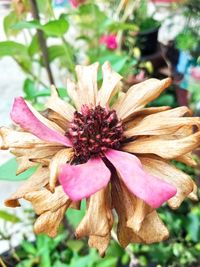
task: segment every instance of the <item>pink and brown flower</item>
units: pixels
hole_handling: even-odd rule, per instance
[[[56,88],[52,85],[52,93],[46,105],[46,111],[42,114],[38,112],[21,97],[15,99],[11,114],[11,118],[17,126],[16,130],[3,127],[0,130],[3,144],[1,149],[9,149],[16,157],[19,163],[18,174],[34,165],[40,165],[35,174],[26,181],[5,203],[9,207],[19,206],[19,199],[23,198],[31,202],[38,217],[35,223],[34,228],[36,233],[46,233],[52,237],[56,235],[60,223],[68,207],[79,209],[81,200],[86,199],[87,203],[87,208],[85,216],[75,231],[78,238],[89,236],[89,245],[98,249],[102,256],[109,244],[113,220],[113,209],[118,214],[118,222],[117,233],[120,244],[125,247],[131,242],[148,244],[165,240],[169,234],[167,229],[160,219],[156,211],[165,201],[173,209],[177,209],[186,197],[196,200],[196,186],[192,179],[173,165],[172,160],[180,161],[190,166],[196,166],[190,152],[199,146],[200,138],[200,118],[191,116],[190,110],[186,107],[171,108],[167,106],[161,107],[144,107],[151,101],[158,97],[171,83],[171,78],[162,80],[150,79],[133,86],[125,93],[122,90],[121,76],[111,69],[111,65],[107,62],[102,65],[103,81],[99,90],[97,80],[99,63],[88,66],[77,66],[76,70],[78,83],[68,80],[67,89],[72,102],[68,103],[59,98]]]

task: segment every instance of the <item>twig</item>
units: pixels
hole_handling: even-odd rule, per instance
[[[129,267],[139,267],[139,263],[138,260],[128,245],[125,249],[125,250],[129,256],[130,258]],[[111,234],[111,235],[114,241],[116,241],[119,245],[119,242],[116,234],[112,229]]]
[[[7,267],[2,258],[0,256],[0,263],[2,267]]]
[[[46,41],[44,35],[42,31],[38,29],[37,31],[38,39],[42,53],[45,66],[48,76],[50,84],[55,84],[51,69],[50,67],[48,54],[47,49]],[[37,0],[30,0],[31,5],[31,9],[32,13],[34,19],[39,21],[40,23],[40,20],[38,8],[36,1]]]

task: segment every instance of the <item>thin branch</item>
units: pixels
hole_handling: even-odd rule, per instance
[[[138,260],[128,245],[125,249],[125,250],[129,256],[130,258],[129,267],[139,267],[139,263]],[[111,235],[114,241],[116,241],[119,245],[119,242],[116,234],[112,229],[111,234]]]
[[[48,76],[50,84],[55,84],[54,81],[54,80],[50,66],[48,54],[47,49],[46,41],[44,35],[44,33],[40,30],[38,29],[37,31],[38,39],[42,53],[45,66]],[[34,19],[39,21],[40,23],[40,19],[38,7],[36,1],[37,0],[30,0],[31,5],[31,9],[32,13]]]

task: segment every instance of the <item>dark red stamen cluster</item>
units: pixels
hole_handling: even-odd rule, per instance
[[[83,163],[88,161],[91,157],[96,156],[103,156],[103,152],[104,152],[109,148],[118,149],[123,139],[123,133],[122,122],[118,120],[115,110],[110,110],[107,108],[103,108],[99,105],[94,108],[91,108],[85,105],[81,108],[81,112],[75,112],[73,121],[71,122],[71,126],[66,134],[70,139],[72,141],[76,156],[75,163]]]

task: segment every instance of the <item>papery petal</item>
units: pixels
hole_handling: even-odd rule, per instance
[[[118,86],[122,78],[123,77],[114,71],[114,69],[113,71],[109,62],[105,62],[102,67],[103,78],[103,82],[101,87],[98,93],[97,102],[97,104],[99,104],[103,107],[104,107],[108,104],[111,99],[115,94],[118,89]]]
[[[32,148],[40,146],[45,147],[49,147],[53,144],[50,144],[42,140],[30,133],[25,132],[21,132],[14,130],[10,128],[5,127],[1,127],[0,130],[0,134],[2,141],[2,145],[1,143],[0,149],[19,148],[27,149],[28,148]]]
[[[64,192],[62,188],[62,186],[57,186],[54,193],[45,188],[44,188],[41,190],[32,191],[24,195],[24,199],[31,202],[36,213],[36,214],[40,214],[39,215],[47,211],[51,210],[52,212],[57,210],[64,205],[68,205],[72,202],[71,201],[67,195]]]
[[[159,207],[166,201],[172,197],[176,194],[176,188],[169,184],[156,177],[151,175],[144,171],[141,163],[139,159],[135,156],[131,154],[115,150],[109,149],[105,154],[108,159],[114,166],[120,175],[122,179],[130,191],[138,197],[145,201],[146,203],[155,208]]]
[[[98,251],[100,256],[102,257],[104,256],[107,249],[109,245],[111,236],[110,233],[105,236],[101,236],[93,235],[89,236],[88,243],[89,247],[94,248],[96,248]]]
[[[138,243],[149,244],[162,241],[168,238],[169,232],[160,219],[156,211],[135,196],[130,192],[119,178],[116,178],[112,183],[112,196],[113,204],[118,216],[118,220],[117,233],[118,239],[122,247],[126,247],[130,243]]]
[[[72,158],[74,154],[72,149],[70,148],[65,148],[67,149],[63,149],[57,152],[55,156],[51,159],[50,166],[49,165],[50,172],[49,187],[51,191],[54,191],[55,186],[57,181],[59,169],[60,166],[70,161]]]
[[[11,116],[12,120],[22,128],[27,131],[30,132],[36,136],[41,139],[49,142],[58,143],[62,144],[66,146],[71,146],[71,143],[69,139],[63,135],[56,131],[51,129],[41,122],[33,113],[29,108],[28,106],[22,97],[19,97],[15,99],[15,100],[11,114]]]
[[[96,103],[96,98],[98,89],[97,84],[97,77],[99,65],[99,63],[95,63],[88,66],[79,66],[81,65],[76,66],[76,70],[78,81],[78,89],[77,91],[79,99],[82,103],[83,104],[92,105],[90,104],[95,105]]]
[[[18,199],[19,201],[19,199],[24,197],[24,195],[30,192],[34,191],[39,190],[45,186],[48,182],[49,176],[49,172],[48,168],[38,168],[36,172],[26,181],[23,183],[11,197],[5,200],[5,202],[4,202],[7,207],[15,207],[20,206]]]
[[[144,157],[140,157],[140,160],[144,168],[147,172],[151,174],[159,177],[163,180],[173,185],[177,188],[177,192],[175,196],[171,198],[168,202],[169,206],[173,209],[177,209],[181,204],[186,197],[191,193],[193,189],[194,183],[191,177],[185,173],[178,169],[173,165],[167,162],[160,159],[148,157],[142,156]]]
[[[120,119],[125,119],[129,116],[134,112],[140,109],[141,109],[147,104],[158,97],[171,83],[171,79],[169,78],[168,78],[161,80],[151,78],[145,81],[130,87],[126,94],[123,101],[116,111],[117,111],[117,114]]]
[[[77,86],[78,88],[77,84],[70,79],[67,79],[67,91],[69,96],[72,100],[77,110],[80,111],[81,109],[82,103],[79,95],[78,94],[78,90]]]
[[[183,138],[179,138],[174,139],[173,136],[167,136],[161,137],[163,136],[142,137],[138,139],[123,146],[123,150],[131,153],[146,154],[155,154],[163,158],[168,159],[174,159],[178,157],[188,153],[192,151],[196,148],[199,147],[200,137],[200,132],[196,132],[198,133],[192,134]]]
[[[37,235],[38,234],[44,233],[51,237],[55,237],[57,234],[59,225],[63,219],[63,218],[68,207],[68,205],[63,205],[62,207],[55,211],[52,211],[50,210],[43,213],[38,217],[34,225],[34,231]]]
[[[47,102],[45,106],[50,109],[55,111],[56,112],[64,118],[69,121],[70,121],[74,118],[73,117],[75,110],[75,108],[71,105],[60,98],[55,87],[55,86],[52,85],[51,88],[51,95]]]
[[[59,180],[63,188],[66,193],[73,201],[77,201],[90,196],[101,189],[105,187],[108,183],[110,179],[110,172],[103,162],[100,158],[93,158],[95,159],[90,159],[87,163],[79,165],[74,165],[66,164],[62,166],[60,172],[59,176]]]
[[[195,125],[199,127],[200,125],[200,119],[195,117],[188,117],[178,118],[164,117],[158,116],[154,117],[151,115],[146,117],[142,120],[134,127],[130,129],[124,133],[126,137],[129,137],[141,135],[169,135],[174,133],[180,128],[185,125],[191,126],[191,128]],[[159,113],[155,115],[159,115],[161,113]]]
[[[113,223],[113,218],[111,210],[111,203],[109,189],[108,187],[107,187],[100,190],[91,196],[87,202],[88,205],[86,214],[78,226],[76,230],[76,236],[79,238],[86,236],[94,235],[97,236],[105,236],[110,233]]]

